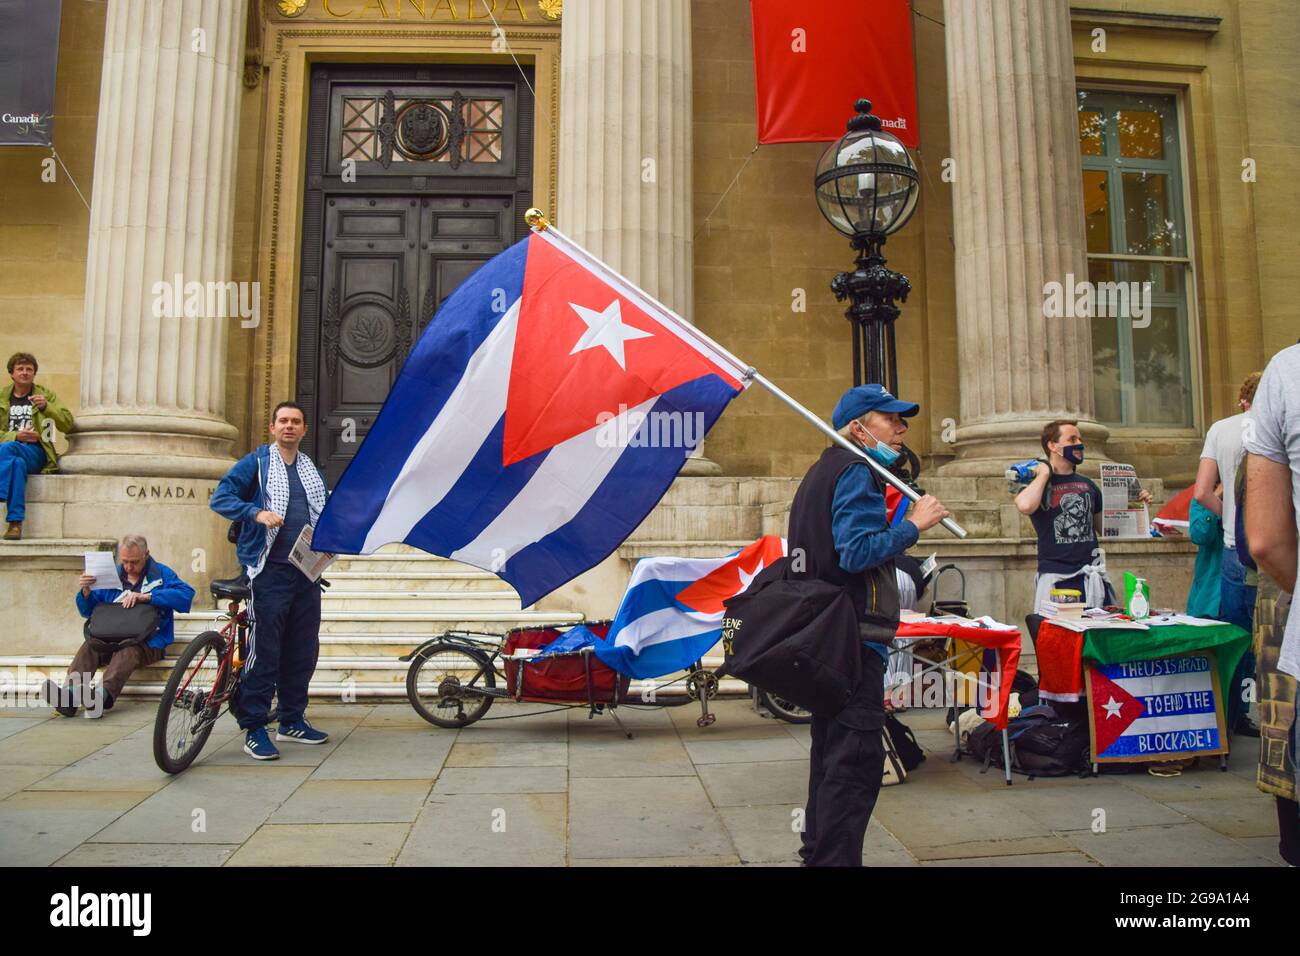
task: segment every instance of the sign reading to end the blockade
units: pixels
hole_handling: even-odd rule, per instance
[[[1086,669],[1089,722],[1093,762],[1132,762],[1228,753],[1227,738],[1221,692],[1214,651],[1208,650],[1173,657],[1106,664],[1090,664]]]

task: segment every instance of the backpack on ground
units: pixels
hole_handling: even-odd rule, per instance
[[[1012,770],[1033,777],[1045,777],[1075,775],[1088,769],[1090,760],[1088,727],[1084,720],[1060,715],[1048,704],[1025,708],[1019,716],[1010,720],[1007,728]],[[1002,733],[989,721],[970,732],[967,751],[983,762],[985,768],[1002,762]]]

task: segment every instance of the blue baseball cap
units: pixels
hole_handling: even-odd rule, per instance
[[[850,389],[844,394],[835,407],[832,416],[832,425],[838,431],[850,422],[861,417],[871,411],[879,411],[887,413],[897,413],[903,417],[910,417],[919,413],[919,404],[900,401],[880,384],[864,384]]]

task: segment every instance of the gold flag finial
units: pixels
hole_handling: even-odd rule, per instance
[[[543,231],[551,224],[541,209],[534,207],[527,210],[524,216],[525,221],[531,227],[539,231]]]

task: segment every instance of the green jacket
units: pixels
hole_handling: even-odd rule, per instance
[[[52,390],[38,384],[33,384],[33,394],[43,395],[47,403],[45,409],[33,408],[33,427],[41,437],[40,444],[46,455],[46,463],[41,473],[52,473],[57,471],[57,455],[53,443],[47,440],[46,421],[51,421],[57,430],[65,434],[71,431],[73,420],[72,414],[59,400]],[[0,415],[3,415],[3,424],[7,427],[10,401],[13,391],[13,383],[0,388]],[[17,433],[13,431],[0,432],[0,442],[17,441]]]

